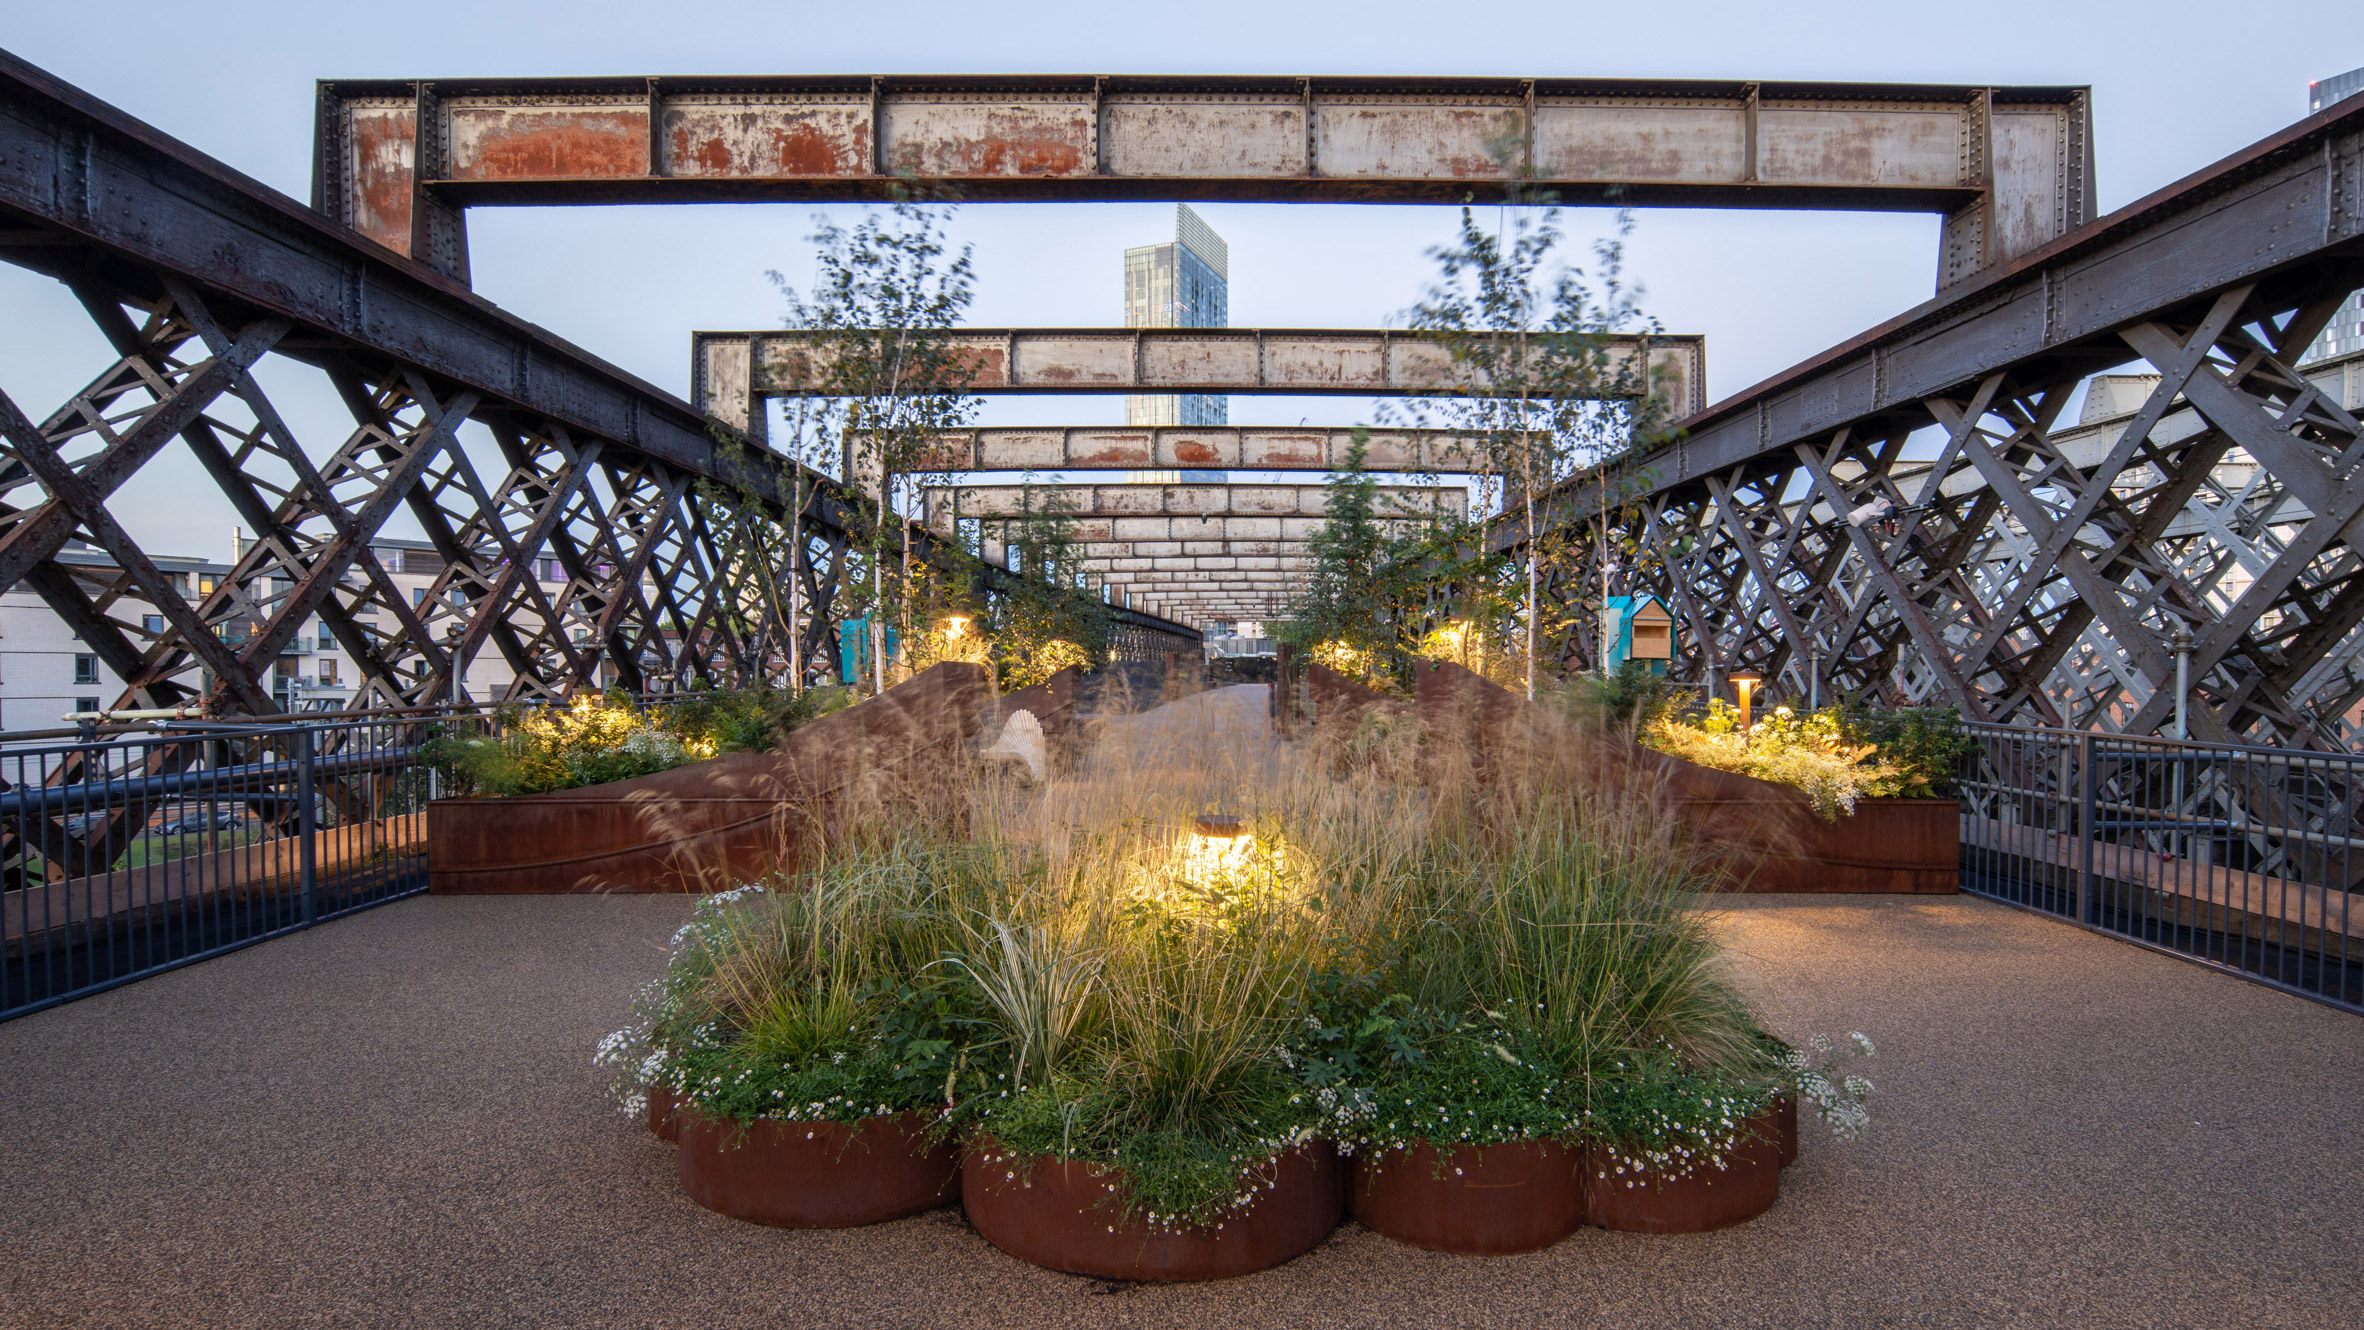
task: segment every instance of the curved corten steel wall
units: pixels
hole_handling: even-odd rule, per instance
[[[430,890],[441,893],[695,892],[722,889],[795,862],[800,848],[851,804],[906,802],[924,797],[952,765],[966,760],[968,748],[995,708],[985,670],[978,666],[946,663],[873,699],[799,729],[776,752],[735,754],[652,775],[554,794],[433,802],[428,811]]]
[[[1960,812],[1952,799],[1875,799],[1859,801],[1855,813],[1834,823],[1821,820],[1801,791],[1743,775],[1706,768],[1646,748],[1601,737],[1539,736],[1529,729],[1539,712],[1520,697],[1457,665],[1423,663],[1418,672],[1418,708],[1424,731],[1462,737],[1477,773],[1523,742],[1575,742],[1595,747],[1600,768],[1613,782],[1642,781],[1660,788],[1672,812],[1721,855],[1723,890],[1755,892],[1952,893],[1959,885]]]

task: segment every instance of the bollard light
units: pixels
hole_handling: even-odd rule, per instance
[[[1202,814],[1195,819],[1185,870],[1186,876],[1195,885],[1206,888],[1237,879],[1247,868],[1252,845],[1244,819],[1236,816],[1220,814]]]
[[[1751,715],[1752,689],[1762,681],[1761,673],[1751,670],[1735,670],[1727,676],[1737,691],[1740,716],[1740,726],[1744,734],[1751,728],[1752,720]]]
[[[964,635],[971,621],[967,616],[959,615],[952,615],[946,620],[945,632],[947,639],[956,640]]]

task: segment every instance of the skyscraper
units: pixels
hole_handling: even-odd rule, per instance
[[[1186,204],[1176,204],[1176,239],[1170,243],[1128,249],[1125,254],[1125,326],[1222,328],[1228,326],[1227,244]],[[1126,400],[1127,425],[1226,425],[1229,405],[1224,395],[1178,395],[1129,395]]]
[[[2364,350],[2364,292],[2349,296],[2304,358],[2309,361]],[[2364,93],[2364,67],[2309,85],[2309,114],[2319,112],[2344,99]]]

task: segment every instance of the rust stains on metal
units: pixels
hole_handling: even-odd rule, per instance
[[[1020,103],[987,107],[969,103],[920,103],[889,117],[889,156],[896,170],[926,177],[1012,177],[1089,175],[1093,126],[1088,107]]]
[[[414,202],[415,112],[411,106],[355,105],[348,112],[346,169],[351,180],[348,223],[367,238],[400,252],[408,253]]]
[[[649,174],[646,109],[560,109],[497,107],[454,107],[447,110],[451,179],[479,181],[517,179],[608,179]]]
[[[1066,460],[1076,465],[1091,467],[1149,467],[1155,460],[1148,435],[1102,439],[1101,446],[1080,451],[1072,451]]]
[[[872,139],[866,105],[829,104],[801,107],[769,105],[755,106],[687,101],[667,104],[663,116],[667,174],[683,178],[821,178],[871,175]]]

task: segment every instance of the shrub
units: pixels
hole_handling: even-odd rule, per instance
[[[1717,1160],[1737,1142],[1738,1123],[1783,1089],[1855,1126],[1868,1088],[1771,1038],[1725,976],[1720,945],[1699,904],[1708,868],[1643,790],[1608,788],[1555,718],[1535,740],[1489,743],[1485,781],[1448,745],[1408,727],[1342,768],[1318,745],[1288,748],[1162,713],[1109,725],[1077,778],[1034,787],[973,770],[953,800],[864,815],[797,884],[714,898],[683,931],[665,974],[600,1054],[628,1104],[652,1082],[675,1086],[716,1114],[839,1121],[922,1108],[941,1126],[988,1134],[1015,1156],[1081,1160],[1122,1170],[1124,1211],[1159,1229],[1204,1229],[1256,1200],[1275,1154],[1323,1135],[1348,1149],[1552,1138],[1606,1143],[1629,1165],[1678,1170]],[[1195,818],[1213,807],[1237,811],[1247,835],[1201,837]]]
[[[423,759],[440,773],[453,794],[504,796],[577,788],[650,774],[731,751],[770,749],[819,711],[819,701],[772,688],[700,691],[667,708],[639,708],[621,694],[582,695],[566,706],[500,708],[495,715],[498,734],[488,736],[466,725],[442,725],[423,747]]]

